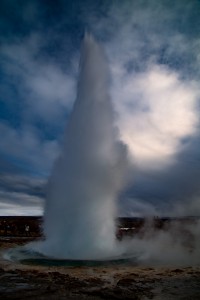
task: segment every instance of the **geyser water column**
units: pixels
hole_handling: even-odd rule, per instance
[[[109,87],[110,81],[108,68],[104,53],[101,48],[91,35],[86,34],[84,38],[81,52],[80,67],[80,72],[77,90],[77,96],[71,116],[66,129],[65,139],[63,147],[60,155],[54,166],[53,171],[48,183],[48,191],[44,219],[44,232],[46,239],[39,246],[39,251],[46,255],[57,258],[76,259],[105,259],[118,254],[116,245],[115,230],[116,204],[117,196],[123,185],[125,171],[126,169],[126,148],[122,143],[118,141],[118,134],[117,130],[114,126],[114,113],[109,94]]]

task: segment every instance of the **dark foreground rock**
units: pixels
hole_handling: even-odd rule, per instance
[[[196,300],[200,299],[200,267],[176,268],[152,268],[124,265],[89,267],[84,266],[80,267],[62,267],[32,266],[22,265],[7,261],[1,256],[0,263],[0,299],[34,299],[38,300],[69,299],[92,299],[96,300],[101,299],[121,299],[146,300],[144,299],[169,300],[177,299],[186,300]],[[1,250],[7,248],[10,244],[1,241]]]

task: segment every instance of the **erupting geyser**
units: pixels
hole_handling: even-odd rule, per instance
[[[183,227],[179,233],[177,225],[168,227],[168,231],[164,230],[154,231],[152,227],[145,227],[146,233],[142,230],[142,235],[136,235],[131,239],[118,243],[115,236],[116,202],[119,192],[124,186],[127,169],[127,163],[126,146],[119,141],[118,132],[114,124],[114,113],[109,94],[109,74],[105,57],[101,48],[92,37],[86,34],[83,42],[80,65],[80,73],[77,91],[77,96],[71,116],[67,126],[64,143],[59,157],[54,166],[53,171],[48,183],[48,191],[44,219],[44,228],[45,240],[31,243],[22,247],[10,249],[5,253],[5,258],[14,261],[20,261],[24,263],[58,263],[74,265],[74,261],[79,264],[90,264],[100,260],[103,263],[112,261],[126,261],[145,264],[186,265],[199,265],[200,242],[200,222]]]
[[[110,79],[106,60],[102,49],[90,35],[86,34],[84,38],[81,54],[80,67],[80,74],[78,83],[77,96],[71,116],[67,126],[64,144],[60,155],[54,166],[54,168],[48,184],[48,194],[45,208],[44,225],[44,232],[46,240],[37,246],[39,251],[48,256],[57,258],[76,259],[105,259],[119,254],[116,245],[115,229],[116,203],[117,196],[123,185],[124,177],[126,170],[126,148],[118,139],[118,132],[114,125],[114,113],[109,94],[109,85]]]

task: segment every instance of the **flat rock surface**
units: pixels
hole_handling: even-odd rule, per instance
[[[0,299],[35,299],[39,300],[46,299],[131,299],[154,299],[158,300],[173,299],[191,300],[200,299],[200,267],[189,267],[185,268],[171,267],[156,267],[121,265],[90,267],[83,266],[79,267],[32,266],[15,263],[8,261],[3,258],[3,254],[6,249],[16,246],[18,244],[23,244],[25,240],[11,240],[0,240],[0,248],[1,252],[0,259]]]

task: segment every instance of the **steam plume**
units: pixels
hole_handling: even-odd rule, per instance
[[[40,251],[49,256],[61,258],[88,259],[92,259],[104,258],[114,254],[116,250],[115,226],[114,222],[116,215],[116,198],[123,185],[123,180],[126,169],[126,149],[124,145],[118,141],[118,134],[114,125],[114,114],[109,94],[109,74],[105,57],[101,48],[97,43],[90,35],[86,34],[82,46],[80,65],[80,73],[77,92],[77,98],[66,131],[64,146],[60,155],[56,162],[48,184],[48,192],[45,210],[44,231],[46,237],[46,241],[40,245]]]

